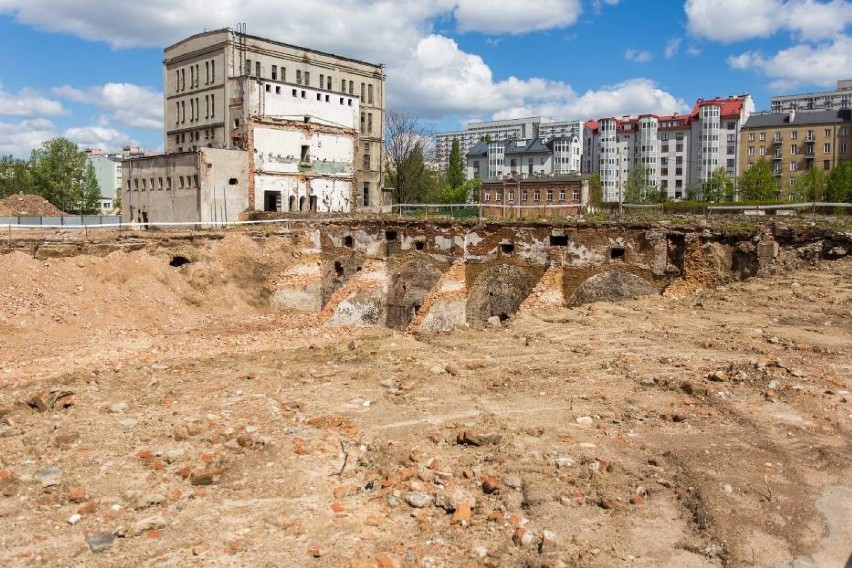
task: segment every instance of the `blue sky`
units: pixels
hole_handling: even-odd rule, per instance
[[[0,45],[6,55],[0,62],[0,153],[25,157],[46,138],[65,135],[82,146],[113,150],[130,143],[155,151],[162,146],[162,47],[194,33],[246,21],[249,33],[388,65],[387,106],[427,119],[439,130],[460,128],[467,120],[542,115],[558,119],[584,119],[623,114],[684,112],[697,98],[751,93],[759,109],[766,109],[771,95],[833,88],[838,79],[852,78],[851,0],[536,0],[488,2],[481,0],[329,0],[289,5],[276,0],[150,0],[146,2],[77,0],[0,0]]]

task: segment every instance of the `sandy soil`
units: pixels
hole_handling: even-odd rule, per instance
[[[177,269],[167,265],[175,250],[118,252],[105,256],[38,260],[17,251],[0,257],[0,565],[171,566],[695,566],[843,566],[852,551],[852,447],[850,441],[852,362],[852,262],[846,261],[685,295],[544,311],[531,306],[501,328],[463,329],[448,334],[416,337],[378,328],[320,326],[316,316],[272,310],[259,291],[263,281],[292,262],[293,253],[234,235],[188,254],[195,262]],[[264,260],[266,271],[258,272],[251,260]]]

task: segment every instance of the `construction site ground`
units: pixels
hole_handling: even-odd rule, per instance
[[[172,268],[169,253],[149,250],[38,260],[20,251],[0,255],[0,566],[586,566],[591,567],[844,566],[852,551],[852,394],[852,261],[846,259],[763,278],[614,304],[524,310],[503,325],[418,337],[382,328],[333,327],[319,323],[316,315],[275,309],[255,294],[246,250],[263,256],[274,273],[295,258],[292,250],[261,251],[245,236],[233,235],[211,244],[206,259]]]

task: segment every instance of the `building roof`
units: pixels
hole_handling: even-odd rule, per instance
[[[500,184],[501,188],[503,183],[518,183],[522,184],[535,183],[548,183],[573,182],[582,181],[585,177],[579,173],[561,174],[534,176],[529,176],[524,178],[513,176],[508,176],[502,179],[492,178],[483,181],[483,186],[487,184]]]
[[[840,110],[814,111],[799,111],[791,113],[787,112],[779,113],[766,113],[752,114],[742,127],[744,128],[758,128],[775,127],[795,125],[808,125],[831,124],[852,121],[852,110],[848,109]]]
[[[696,103],[690,115],[692,119],[698,118],[700,107],[712,105],[721,107],[720,114],[722,118],[740,117],[745,99],[745,95],[737,97],[706,99],[699,99]]]
[[[383,68],[385,64],[378,64],[364,61],[349,57],[300,46],[289,44],[271,39],[253,35],[247,33],[243,35],[247,38],[266,42],[283,47],[335,58],[378,68]],[[239,33],[229,28],[220,28],[220,29],[205,31],[187,37],[165,48],[164,53],[186,42],[199,37],[220,34],[224,32],[232,33],[236,36]]]
[[[551,141],[561,137],[550,138],[546,144],[541,137],[532,139],[521,139],[513,138],[497,141],[495,141],[504,144],[504,155],[512,155],[536,153],[548,153],[551,151],[548,145]],[[484,140],[480,140],[467,152],[466,157],[477,157],[486,156],[488,152],[488,143]],[[522,141],[522,145],[517,144]]]

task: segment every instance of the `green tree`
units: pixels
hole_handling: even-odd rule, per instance
[[[453,189],[461,187],[465,183],[464,163],[462,157],[458,140],[454,138],[452,144],[447,172],[447,183]]]
[[[837,203],[846,202],[852,202],[852,161],[842,160],[836,164],[833,170],[829,173],[826,185],[826,197],[829,202]]]
[[[65,212],[79,208],[83,201],[86,158],[84,152],[80,151],[74,143],[64,138],[54,138],[44,142],[41,148],[33,150],[30,162],[34,185],[34,191]]]
[[[775,199],[777,185],[769,162],[764,158],[760,158],[757,162],[745,171],[744,171],[739,180],[739,191],[741,199],[745,201],[767,201]]]
[[[641,165],[631,171],[624,185],[624,194],[623,199],[624,203],[643,204],[655,203],[665,200],[665,192],[659,190],[651,183],[648,169]]]
[[[87,161],[84,176],[81,195],[79,201],[79,205],[78,209],[81,214],[95,214],[99,212],[99,203],[101,196],[101,189],[98,182],[92,162]]]
[[[826,201],[826,177],[823,170],[811,167],[806,173],[796,179],[794,186],[788,197],[792,201]]]
[[[459,187],[453,187],[446,183],[438,183],[429,194],[428,199],[429,203],[455,203],[453,204],[466,203],[478,200],[479,190],[481,186],[481,180],[477,179],[474,179],[463,182]]]
[[[427,166],[427,162],[431,161],[431,145],[432,133],[424,124],[412,116],[402,112],[390,110],[386,112],[385,133],[386,177],[392,185],[391,192],[394,203],[404,203],[421,202],[434,187],[437,180],[434,171]]]
[[[0,159],[0,198],[16,194],[30,194],[34,193],[33,186],[32,174],[28,162],[9,156],[2,156]]]
[[[603,202],[603,196],[602,183],[600,173],[594,173],[589,176],[590,205],[596,208],[601,206]]]
[[[710,179],[704,182],[702,187],[703,201],[718,203],[726,201],[733,201],[734,187],[733,181],[728,177],[724,167],[720,167],[714,171]]]

